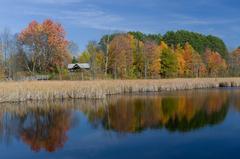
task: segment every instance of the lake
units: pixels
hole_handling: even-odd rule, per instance
[[[130,95],[116,95],[103,100],[79,100],[51,101],[12,103],[1,104],[0,109],[0,159],[28,159],[32,158],[37,159],[59,159],[96,158],[100,159],[123,158],[182,158],[186,159],[191,158],[240,158],[240,89],[231,88],[231,89],[224,88],[222,89],[214,89],[170,92],[160,93],[151,93]]]

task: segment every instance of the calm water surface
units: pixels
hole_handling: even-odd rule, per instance
[[[14,104],[2,104],[0,107],[0,159],[59,159],[96,158],[100,159],[117,158],[185,158],[240,158],[240,89],[215,89],[211,90],[184,91],[168,93],[115,96],[105,100],[88,101],[80,100],[45,102],[30,102]]]

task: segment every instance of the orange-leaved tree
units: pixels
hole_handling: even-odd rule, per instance
[[[216,76],[220,75],[226,71],[227,67],[226,61],[224,60],[218,52],[214,52],[209,49],[206,49],[204,56],[207,69],[208,75],[211,76]]]
[[[34,74],[36,72],[40,73],[45,72],[51,72],[55,71],[56,72],[63,68],[71,59],[69,54],[67,50],[68,42],[65,36],[65,32],[61,24],[55,22],[47,18],[43,23],[39,23],[35,21],[33,21],[19,34],[18,39],[24,51],[25,55],[25,61],[26,67],[30,72]]]
[[[115,78],[119,77],[121,78],[125,78],[127,77],[129,72],[128,72],[133,66],[133,57],[131,43],[131,39],[130,35],[126,34],[118,34],[120,35],[116,35],[111,42],[109,48],[109,66]]]
[[[155,78],[160,75],[161,64],[160,61],[160,46],[158,46],[155,42],[151,41],[146,41],[144,44],[144,65],[145,79],[148,76]]]
[[[186,76],[191,77],[198,77],[203,75],[205,71],[205,66],[199,53],[195,51],[193,47],[188,43],[186,43],[184,47],[183,59],[185,60],[185,71],[184,71]]]

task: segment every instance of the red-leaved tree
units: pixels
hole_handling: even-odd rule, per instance
[[[25,67],[32,73],[39,72],[49,72],[58,71],[70,60],[70,56],[67,50],[68,42],[65,37],[65,32],[61,24],[55,22],[47,18],[43,23],[39,23],[35,21],[33,21],[19,34],[18,39],[24,51],[25,56],[24,63]]]

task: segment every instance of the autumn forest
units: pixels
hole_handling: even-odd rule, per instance
[[[78,72],[70,73],[67,69],[67,65],[71,63],[89,63],[91,67],[89,71],[84,72],[86,79],[146,79],[196,77],[215,77],[240,76],[240,50],[239,48],[232,52],[229,52],[223,40],[215,36],[197,33],[184,30],[174,31],[170,31],[164,34],[147,34],[140,32],[122,32],[112,33],[108,35],[104,35],[99,41],[90,41],[83,52],[79,53],[78,45],[75,42],[67,40],[65,28],[60,24],[48,19],[40,23],[34,20],[24,29],[18,34],[14,35],[10,33],[9,29],[5,29],[1,34],[0,57],[0,71],[1,79],[16,79],[23,76],[42,75],[49,75],[53,79],[80,79]]]

